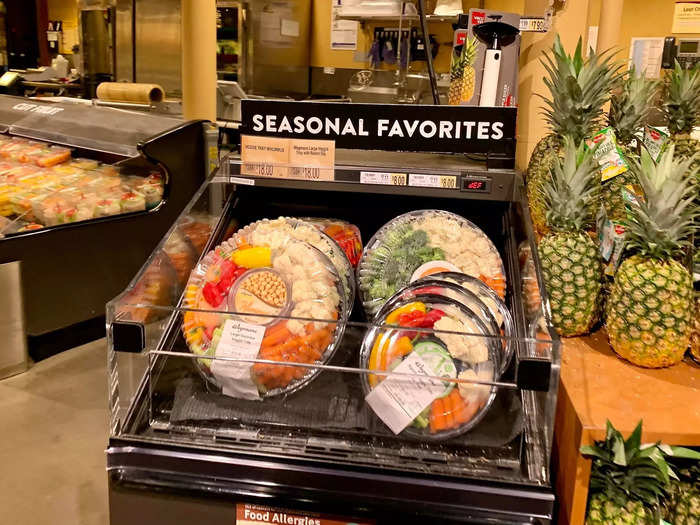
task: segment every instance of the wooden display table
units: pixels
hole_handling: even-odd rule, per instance
[[[559,524],[579,525],[584,523],[591,465],[590,461],[581,457],[578,451],[580,446],[604,439],[607,418],[626,437],[634,428],[639,420],[643,419],[643,442],[661,441],[673,445],[700,446],[700,367],[686,361],[668,369],[646,369],[637,367],[617,357],[609,346],[606,333],[602,330],[588,337],[563,339],[561,377],[557,409],[553,458],[556,475],[556,491],[559,502]]]

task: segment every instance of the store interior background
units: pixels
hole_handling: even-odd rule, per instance
[[[0,477],[0,492],[11,501],[22,494],[24,498],[13,510],[19,517],[35,511],[38,524],[52,515],[64,515],[64,523],[106,523],[106,503],[103,448],[107,438],[106,411],[106,375],[103,370],[105,341],[99,341],[71,356],[65,354],[54,361],[36,364],[35,375],[21,375],[0,386],[0,427],[18,430],[11,439],[0,441],[0,461],[6,474]],[[560,3],[552,31],[545,34],[527,33],[522,36],[520,59],[517,168],[524,169],[533,147],[546,132],[540,113],[540,99],[535,95],[544,91],[541,57],[551,46],[555,34],[560,33],[566,49],[573,49],[579,37],[587,41],[590,27],[597,26],[604,14],[604,6],[616,0],[567,0]],[[357,51],[331,51],[329,22],[331,15],[330,0],[312,0],[310,26],[300,28],[300,32],[309,34],[309,47],[296,47],[275,55],[272,59],[283,65],[293,56],[308,54],[311,71],[311,95],[343,95],[351,76],[357,71],[369,67],[365,57],[370,45],[374,24],[368,23],[360,28]],[[700,39],[700,34],[674,35],[671,31],[674,2],[670,0],[626,0],[624,5],[616,41],[611,43],[618,49],[618,58],[625,60],[629,55],[630,39],[637,37],[678,36]],[[182,96],[181,79],[173,83],[169,71],[181,72],[181,50],[170,46],[181,42],[181,33],[165,34],[146,30],[138,36],[162,53],[160,67],[141,67],[138,72],[138,82],[160,82],[172,98]],[[47,20],[63,21],[63,32],[59,52],[69,58],[79,41],[78,0],[36,0],[36,4]],[[464,11],[477,7],[540,16],[548,0],[463,0]],[[436,72],[448,72],[453,29],[450,23],[432,23],[430,31],[438,36],[440,50],[435,62]],[[66,373],[81,367],[86,370],[77,378],[85,381],[79,387],[91,390],[71,399],[69,393],[75,390],[68,384],[76,378]],[[33,419],[42,421],[41,436],[27,439],[21,425]],[[48,465],[40,460],[49,453],[43,448],[40,458],[30,451],[42,449],[47,442],[52,444],[53,458]],[[36,507],[30,488],[41,489],[50,499]],[[180,0],[141,0],[173,5],[174,13],[180,11]],[[73,442],[70,456],[62,455],[63,443]],[[21,6],[28,0],[4,0],[5,5]],[[68,475],[62,470],[68,460],[76,470]],[[81,479],[78,492],[71,488],[77,478]],[[38,435],[36,428],[27,428],[27,435]],[[31,456],[34,463],[27,464],[22,458]],[[77,416],[70,417],[78,409],[86,409]],[[44,405],[35,402],[38,398],[46,400]],[[53,374],[52,381],[44,381],[49,374]]]
[[[521,46],[520,69],[517,166],[524,169],[534,144],[544,135],[545,130],[539,115],[540,101],[533,96],[544,88],[540,60],[542,53],[550,47],[556,32],[560,32],[565,47],[574,47],[579,35],[587,42],[590,27],[597,27],[601,18],[601,7],[605,5],[607,10],[623,2],[596,0],[569,0],[559,3],[553,31],[545,34],[523,33]],[[270,64],[284,65],[299,59],[303,54],[310,65],[309,96],[345,96],[351,76],[359,70],[368,68],[367,53],[370,47],[374,28],[381,23],[364,22],[359,26],[357,50],[332,50],[330,44],[331,1],[327,0],[312,0],[308,6],[312,13],[307,17],[301,16],[300,35],[308,35],[307,45],[275,50],[273,55],[259,57]],[[635,37],[653,37],[678,36],[671,33],[674,2],[670,0],[628,1],[622,7],[619,30],[615,30],[615,39],[608,44],[619,49],[617,56],[625,60],[629,55],[630,40]],[[169,24],[167,32],[163,33],[164,25],[158,23],[158,29],[143,25],[136,36],[144,45],[159,49],[159,63],[142,67],[137,63],[137,82],[159,82],[170,96],[180,97],[181,71],[179,50],[173,48],[181,44],[181,31]],[[62,20],[63,30],[60,52],[69,58],[79,39],[77,0],[37,0],[38,13],[45,9],[47,20]],[[493,9],[539,17],[549,3],[545,0],[463,0],[464,13],[471,8]],[[431,34],[435,34],[440,46],[434,65],[437,73],[446,73],[449,69],[453,29],[451,22],[433,22],[429,25]],[[168,12],[174,18],[181,16],[180,0],[150,0],[137,3],[141,9],[159,13]],[[425,70],[425,63],[413,63],[413,70]],[[391,71],[392,67],[380,62],[379,70]],[[691,38],[700,36],[687,34],[682,36]],[[12,4],[16,0],[5,0]]]

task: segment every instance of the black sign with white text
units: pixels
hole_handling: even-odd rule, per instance
[[[514,156],[515,146],[516,107],[500,107],[327,103],[256,100],[242,100],[242,134],[289,138],[334,140],[337,148],[462,153],[488,153],[509,156]]]

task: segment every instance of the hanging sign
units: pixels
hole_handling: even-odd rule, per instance
[[[700,2],[676,2],[674,9],[673,23],[671,32],[680,34],[695,33],[700,33]]]
[[[319,103],[257,100],[241,100],[242,119],[241,134],[246,135],[299,139],[332,140],[337,148],[376,150],[441,152],[456,153],[487,153],[513,156],[515,149],[515,137],[516,107],[487,107],[377,104]]]

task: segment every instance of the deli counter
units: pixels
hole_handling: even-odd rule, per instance
[[[211,523],[552,523],[554,500],[550,463],[561,345],[551,327],[522,180],[513,169],[486,170],[483,164],[457,155],[336,150],[333,172],[316,180],[282,177],[274,169],[256,176],[234,155],[200,189],[133,281],[107,308],[109,355],[110,435],[107,457],[111,525],[157,524],[186,519]],[[192,223],[213,224],[174,274],[163,263],[170,247],[183,242]],[[401,175],[409,172],[416,182],[450,177],[448,185],[409,184]],[[148,298],[134,291],[151,288]]]
[[[34,359],[40,359],[61,349],[81,343],[80,337],[98,338],[104,335],[104,304],[126,286],[205,179],[208,168],[205,127],[202,121],[185,122],[166,117],[69,102],[51,102],[0,95],[0,264],[16,263],[24,308],[24,331],[29,338],[30,353]]]

